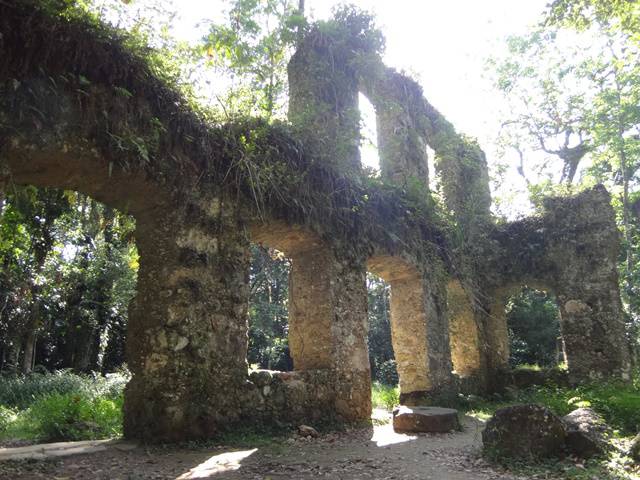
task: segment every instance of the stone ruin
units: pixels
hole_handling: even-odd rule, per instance
[[[524,284],[554,292],[560,308],[562,335],[571,382],[603,378],[629,380],[630,366],[616,266],[620,241],[608,192],[599,186],[569,198],[548,198],[543,215],[501,224],[492,219],[487,164],[479,145],[460,134],[425,98],[418,83],[383,65],[379,57],[334,45],[332,38],[312,29],[299,46],[289,65],[290,94],[289,125],[252,120],[221,125],[207,123],[173,90],[155,76],[150,65],[87,21],[54,19],[31,0],[0,2],[0,191],[18,184],[78,190],[135,217],[140,263],[137,295],[130,308],[126,355],[133,376],[125,391],[125,436],[155,441],[170,441],[208,437],[235,425],[277,422],[368,422],[371,412],[371,382],[367,348],[367,270],[390,283],[392,340],[399,373],[402,404],[446,404],[460,392],[488,393],[500,387],[508,367],[509,345],[505,314],[505,299]],[[248,372],[246,359],[249,249],[250,241],[276,248],[291,258],[289,338],[294,372]],[[359,155],[358,93],[363,93],[376,109],[382,181],[372,181],[363,176]],[[432,174],[440,184],[440,201],[427,189]],[[428,172],[427,146],[435,152],[435,172]]]

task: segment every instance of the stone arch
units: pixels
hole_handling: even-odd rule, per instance
[[[367,345],[366,288],[363,269],[355,268],[336,256],[331,244],[309,228],[274,220],[252,224],[249,228],[251,241],[282,251],[291,261],[289,288],[289,346],[295,372],[306,373],[306,381],[313,383],[322,378],[333,393],[335,411],[344,419],[351,421],[369,419],[371,408],[370,370]]]
[[[491,302],[486,317],[485,329],[484,333],[485,341],[486,362],[490,372],[498,372],[508,370],[510,354],[510,345],[506,312],[506,308],[509,298],[521,291],[524,285],[538,290],[550,292],[555,295],[555,289],[543,282],[530,280],[511,284],[495,289],[490,296]],[[561,322],[561,336],[562,334],[562,319]]]
[[[401,403],[407,404],[423,402],[435,394],[439,395],[444,393],[450,380],[451,368],[448,334],[445,307],[439,303],[441,292],[436,281],[426,282],[426,276],[413,263],[400,256],[382,255],[371,256],[367,263],[368,270],[385,280],[390,286],[391,333],[393,346],[400,382]]]
[[[332,339],[332,299],[330,250],[316,233],[298,226],[290,226],[282,222],[257,223],[250,227],[250,238],[255,243],[274,248],[284,253],[291,261],[289,293],[289,346],[295,370],[329,369],[333,365]]]

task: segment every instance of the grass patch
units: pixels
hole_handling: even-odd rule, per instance
[[[390,411],[397,405],[399,404],[399,387],[382,384],[378,382],[374,382],[372,385],[372,406],[375,408],[383,408]]]
[[[66,371],[49,374],[35,374],[0,378],[0,440],[61,441],[86,440],[117,437],[122,435],[122,412],[124,387],[129,378],[127,373],[114,374],[107,377],[74,374]]]
[[[637,432],[640,425],[640,391],[637,384],[629,385],[614,383],[606,383],[586,385],[573,388],[560,386],[550,383],[543,386],[534,386],[520,390],[510,390],[504,396],[485,399],[475,396],[463,397],[460,408],[476,418],[487,420],[500,408],[516,404],[533,403],[546,406],[557,415],[563,416],[577,408],[590,407],[600,414],[610,426],[614,428],[615,437],[613,441],[617,443],[629,442],[631,436]],[[529,478],[560,478],[568,480],[631,480],[640,478],[640,466],[634,465],[630,458],[613,449],[605,456],[584,461],[570,457],[536,462],[502,459],[494,461],[518,476]]]
[[[604,418],[607,423],[623,435],[631,435],[640,430],[640,390],[634,386],[612,383],[603,383],[570,388],[549,384],[542,386],[533,386],[526,389],[509,391],[505,396],[486,399],[473,396],[464,398],[461,407],[467,413],[483,420],[489,419],[497,409],[515,404],[534,403],[546,406],[557,415],[564,416],[576,408],[591,407]]]

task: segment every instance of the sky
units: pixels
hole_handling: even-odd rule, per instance
[[[539,21],[548,0],[350,0],[356,5],[375,14],[380,27],[386,38],[385,62],[390,66],[407,71],[422,84],[426,98],[451,121],[460,132],[477,138],[486,151],[490,164],[496,160],[492,146],[499,126],[498,113],[502,100],[492,89],[485,71],[485,59],[504,48],[504,39],[509,35],[524,33]],[[195,25],[204,19],[223,19],[223,3],[219,0],[176,0],[175,4],[179,14],[175,26],[175,35],[186,40],[198,40],[202,32]],[[306,10],[316,19],[328,18],[332,7],[339,2],[323,0],[306,0]],[[510,216],[524,213],[529,207],[525,198],[521,195],[515,201]],[[524,190],[524,185],[514,170],[508,174],[510,188]],[[376,165],[377,159],[374,150],[365,148],[363,152],[363,163]],[[371,132],[375,130],[375,121],[364,105],[365,128]]]

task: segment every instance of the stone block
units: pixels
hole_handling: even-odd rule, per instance
[[[401,406],[393,411],[393,427],[396,432],[401,433],[445,433],[454,430],[459,430],[460,426],[458,418],[458,412],[453,409],[437,407],[415,407]]]

